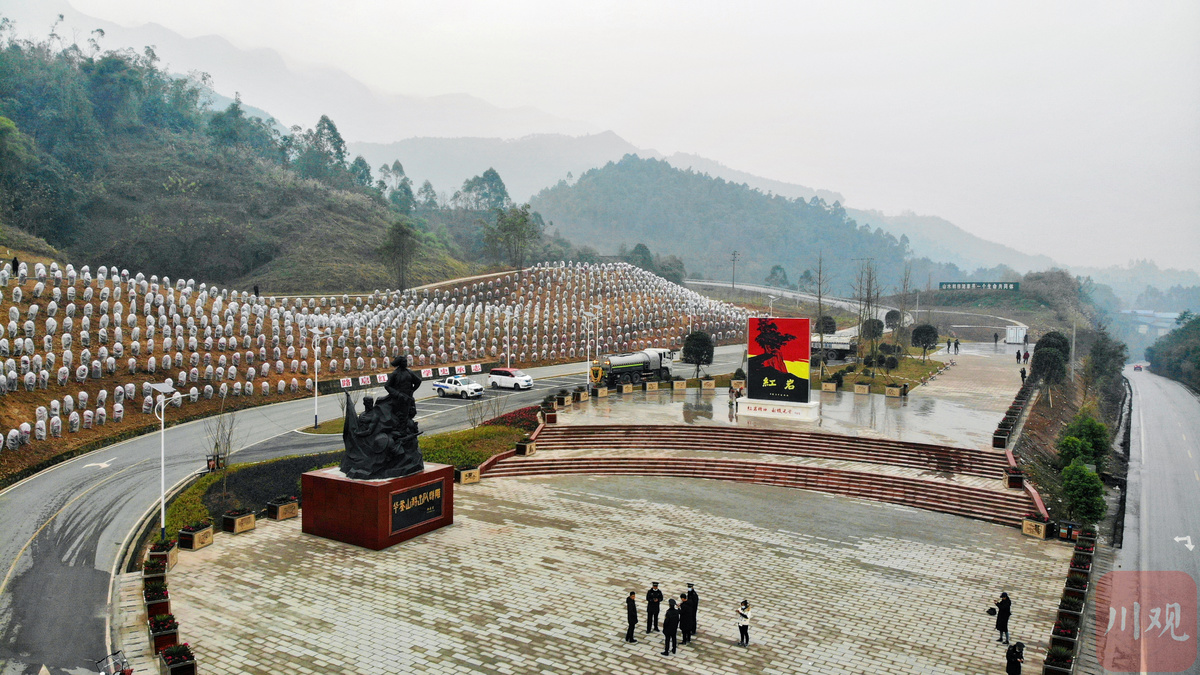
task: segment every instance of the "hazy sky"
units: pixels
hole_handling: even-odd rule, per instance
[[[842,192],[852,206],[942,215],[971,232],[1073,264],[1111,264],[1144,257],[1169,266],[1200,269],[1200,2],[819,2],[454,2],[263,0],[208,0],[198,4],[155,0],[71,0],[78,11],[125,25],[155,21],[188,37],[218,33],[240,47],[272,47],[294,63],[338,67],[380,91],[424,96],[466,92],[502,106],[530,106],[616,132],[640,147],[700,154],[754,174]]]

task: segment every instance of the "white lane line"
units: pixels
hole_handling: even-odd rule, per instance
[[[1196,478],[1197,481],[1200,482],[1200,471],[1195,471],[1194,469],[1194,474]]]

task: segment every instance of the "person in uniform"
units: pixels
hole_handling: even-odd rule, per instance
[[[647,611],[648,619],[646,633],[659,632],[659,624],[660,604],[663,599],[663,593],[658,587],[658,582],[652,582],[652,588],[646,592]]]
[[[676,652],[677,646],[677,629],[679,625],[680,613],[676,606],[676,601],[673,599],[669,599],[669,607],[666,613],[662,627],[662,631],[665,639],[663,655],[668,655]]]
[[[686,593],[681,593],[679,603],[678,614],[679,626],[682,637],[682,643],[686,645],[690,642],[692,616]]]
[[[638,622],[636,596],[636,591],[631,591],[627,597],[627,615],[628,627],[625,639],[626,643],[634,643],[638,642],[634,636],[634,632]]]
[[[694,588],[694,584],[688,583],[688,589],[687,596],[691,618],[689,623],[692,637],[696,634],[698,627],[698,611],[699,597]]]

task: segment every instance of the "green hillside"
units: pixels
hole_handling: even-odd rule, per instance
[[[761,284],[774,265],[781,265],[791,278],[800,278],[804,270],[815,269],[818,254],[824,254],[827,267],[833,270],[833,290],[847,293],[854,280],[855,259],[873,259],[884,285],[897,284],[909,254],[906,237],[898,240],[881,230],[859,226],[836,201],[832,206],[815,197],[808,201],[766,194],[745,185],[671,167],[667,162],[627,155],[620,161],[584,173],[574,184],[562,182],[537,194],[530,203],[569,240],[610,253],[620,245],[644,242],[665,254],[680,256],[695,276],[730,279],[732,251],[739,251],[738,279]],[[924,282],[927,277],[968,278],[954,267],[913,260],[913,278]]]
[[[350,161],[335,124],[325,116],[312,128],[281,137],[272,121],[248,116],[237,101],[217,113],[204,106],[205,80],[172,77],[159,67],[152,51],[101,52],[95,34],[87,47],[64,46],[56,37],[44,42],[17,40],[0,23],[0,219],[18,231],[41,238],[73,264],[108,265],[247,288],[256,282],[267,292],[363,290],[395,286],[394,275],[378,251],[389,226],[408,211],[388,198],[400,181],[375,180],[364,160]],[[420,250],[408,282],[413,285],[469,274],[479,267],[456,260],[417,222]]]

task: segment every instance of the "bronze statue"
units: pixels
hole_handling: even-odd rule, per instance
[[[398,357],[391,363],[395,368],[384,387],[388,395],[376,401],[370,397],[364,397],[365,410],[359,416],[348,393],[343,433],[345,452],[340,468],[347,477],[357,479],[374,479],[403,477],[423,471],[424,466],[417,439],[420,433],[415,419],[416,411],[413,395],[422,382],[419,375],[407,369],[406,357]]]

